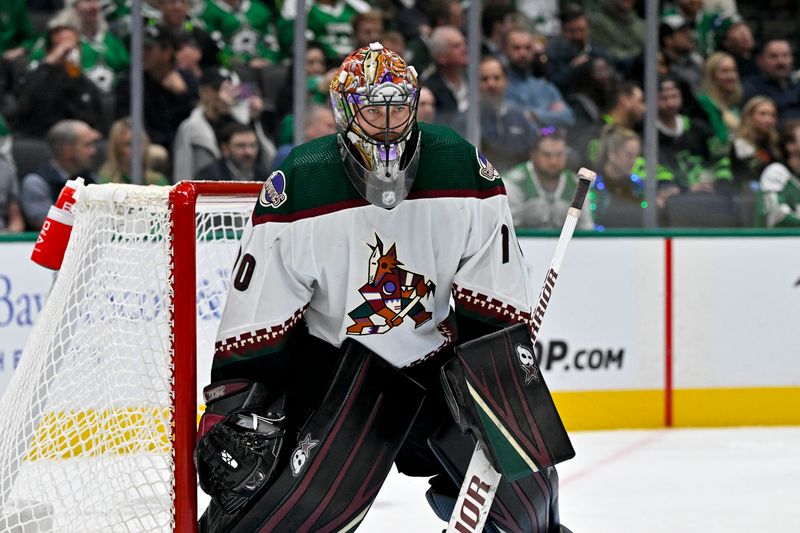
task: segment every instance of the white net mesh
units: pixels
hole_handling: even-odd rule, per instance
[[[86,187],[75,207],[76,217],[65,260],[0,406],[0,531],[36,532],[137,531],[170,531],[174,529],[174,463],[171,444],[172,404],[171,307],[172,303],[169,188],[108,185]],[[241,229],[252,208],[253,199],[215,198],[197,205],[197,341],[199,365],[206,368],[211,357],[214,335],[222,308]],[[198,370],[199,380],[207,379],[207,369]]]

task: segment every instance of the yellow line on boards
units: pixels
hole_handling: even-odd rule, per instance
[[[767,387],[759,388],[678,389],[674,391],[673,405],[675,426],[688,427],[712,427],[766,425],[800,425],[800,387]]]
[[[800,387],[677,389],[673,390],[673,427],[718,427],[752,425],[800,425]],[[573,391],[553,393],[555,403],[568,431],[634,428],[655,428],[664,427],[665,393],[660,389],[646,390]]]
[[[41,417],[27,452],[26,461],[34,461],[97,456],[106,454],[165,453],[170,451],[170,412],[168,408],[131,408],[50,412]],[[755,388],[677,389],[673,390],[673,423],[675,427],[709,427],[775,425],[800,425],[800,387],[764,387]],[[646,390],[572,391],[553,392],[554,402],[568,431],[634,428],[664,428],[665,394],[661,389]],[[205,407],[198,406],[198,420]]]
[[[630,428],[656,428],[664,426],[664,392],[660,390],[618,390],[614,391],[594,391],[552,392],[554,401],[567,431]]]

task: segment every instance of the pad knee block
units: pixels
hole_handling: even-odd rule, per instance
[[[261,531],[278,532],[333,531],[354,529],[363,519],[389,472],[395,457],[422,404],[425,392],[422,387],[373,353],[356,343],[349,343],[343,354],[331,384],[321,404],[301,429],[294,447],[285,441],[285,464],[274,480],[233,524],[214,525],[216,531],[247,532]],[[216,524],[219,510],[209,508],[200,524]]]

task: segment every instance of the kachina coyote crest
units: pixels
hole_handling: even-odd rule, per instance
[[[376,245],[368,245],[372,250],[369,260],[368,281],[358,290],[366,301],[347,314],[355,322],[347,328],[347,335],[359,335],[382,334],[401,324],[406,317],[410,317],[416,328],[432,319],[432,313],[426,310],[421,300],[435,293],[435,283],[425,280],[424,276],[404,269],[401,262],[397,259],[396,249],[394,243],[385,253],[383,243],[376,234]]]

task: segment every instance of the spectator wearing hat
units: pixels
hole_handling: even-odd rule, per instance
[[[609,66],[614,64],[611,54],[604,48],[592,39],[591,28],[585,12],[579,4],[573,3],[567,3],[562,8],[559,15],[561,24],[561,35],[552,39],[545,50],[548,60],[549,79],[555,83],[566,96],[569,90],[580,84],[582,80],[575,80],[577,68],[593,59],[598,57],[604,59]]]
[[[53,124],[65,119],[75,119],[84,121],[96,129],[105,130],[106,120],[102,112],[100,89],[82,72],[80,61],[80,45],[78,32],[74,28],[65,26],[55,26],[48,30],[45,38],[46,55],[43,61],[22,79],[18,88],[18,98],[19,104],[15,132],[37,137],[43,136]]]
[[[752,31],[746,22],[738,15],[726,15],[719,16],[715,22],[714,31],[716,50],[729,53],[735,61],[740,78],[744,79],[758,74],[758,68],[754,56],[755,42]]]
[[[185,179],[190,179],[197,175],[198,170],[220,159],[222,155],[219,141],[223,130],[230,125],[236,123],[248,125],[255,131],[259,146],[259,161],[264,168],[269,168],[275,154],[275,147],[264,133],[259,120],[263,107],[260,97],[250,92],[249,86],[240,83],[238,77],[224,69],[211,68],[204,71],[199,83],[200,100],[187,119],[180,124],[173,147],[173,177],[175,182]]]
[[[800,117],[800,82],[796,81],[792,76],[794,60],[790,42],[781,38],[770,38],[764,44],[757,56],[758,74],[743,80],[743,103],[758,95],[765,96],[773,100],[776,106],[779,123],[786,120]]]
[[[234,121],[223,128],[219,136],[219,142],[221,157],[215,161],[199,170],[193,178],[199,180],[230,181],[263,181],[269,176],[269,171],[258,162],[259,145],[256,133],[252,127]]]
[[[688,88],[690,94],[683,93],[684,99],[688,97],[696,98],[703,80],[703,59],[697,51],[692,28],[688,21],[679,14],[663,16],[659,28],[659,38],[660,48],[669,74]]]
[[[719,7],[715,7],[711,9],[705,9],[704,0],[676,0],[666,5],[661,14],[662,17],[673,15],[678,15],[687,21],[692,31],[696,44],[696,50],[700,53],[702,57],[706,57],[714,51],[715,41],[715,22],[721,14]]]
[[[105,94],[111,93],[120,75],[129,68],[130,60],[128,52],[122,41],[110,31],[108,24],[101,10],[101,0],[68,0],[65,7],[54,16],[48,24],[52,26],[69,26],[78,29],[80,44],[80,64],[85,75]],[[34,46],[31,52],[31,61],[40,61],[46,54],[43,41],[41,38]]]
[[[167,147],[171,146],[180,123],[187,118],[196,100],[196,81],[191,73],[176,68],[175,63],[176,42],[173,33],[163,25],[155,25],[145,27],[143,38],[143,65],[144,71],[143,90],[144,122],[145,128],[153,143]],[[130,73],[121,79],[117,89],[116,117],[120,118],[130,114]]]

